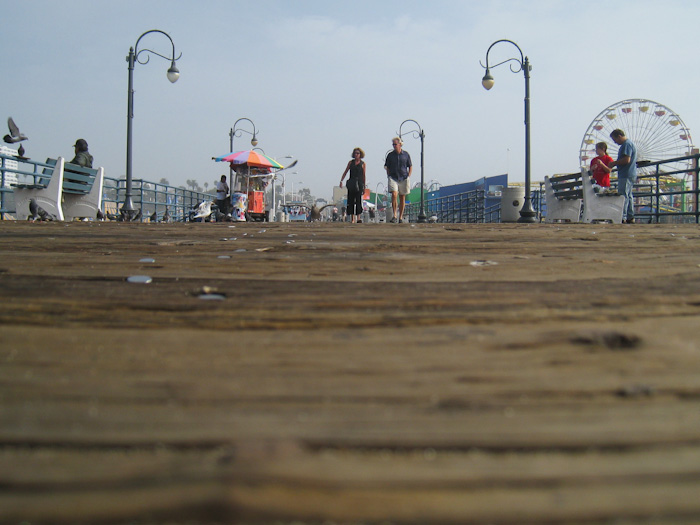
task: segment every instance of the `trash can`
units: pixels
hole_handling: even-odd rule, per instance
[[[524,203],[525,191],[525,187],[509,187],[502,189],[501,200],[501,222],[517,222],[520,217],[520,211]]]

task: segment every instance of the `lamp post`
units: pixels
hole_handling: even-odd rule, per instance
[[[257,136],[257,132],[254,122],[248,118],[243,117],[238,119],[230,130],[229,137],[230,135],[230,152],[233,153],[234,151],[233,147],[234,145],[234,137],[241,137],[243,132],[252,135],[251,144],[254,148],[258,143]],[[242,121],[250,122],[253,127],[253,132],[240,128],[236,128],[237,124]],[[231,187],[233,188],[235,185],[233,180],[234,176],[233,163],[230,166],[230,175]]]
[[[143,33],[137,40],[135,46],[131,47],[128,55],[126,59],[128,63],[128,97],[127,120],[127,140],[126,163],[126,193],[124,203],[120,211],[122,220],[129,221],[135,216],[135,211],[132,198],[132,132],[133,110],[133,98],[134,94],[133,83],[133,73],[136,62],[143,64],[147,64],[150,58],[148,54],[152,54],[170,61],[171,65],[167,72],[167,78],[171,83],[175,83],[179,77],[179,71],[174,63],[182,56],[175,57],[175,48],[171,37],[163,31],[159,30],[150,30]],[[166,36],[170,40],[172,47],[172,57],[167,57],[149,49],[145,49],[139,50],[139,44],[142,38],[151,33],[160,33]],[[139,57],[141,53],[147,53],[145,60],[141,61]]]
[[[294,181],[292,181],[292,200],[294,203],[295,199],[294,184]],[[303,184],[303,181],[298,181],[298,182],[300,185]],[[297,172],[293,173],[296,174],[296,173]]]
[[[508,62],[514,62],[517,66],[515,69],[511,63],[511,71],[515,73],[523,71],[525,80],[524,119],[525,127],[525,196],[523,205],[520,211],[520,217],[517,222],[528,223],[532,223],[536,222],[536,214],[532,207],[530,186],[531,180],[530,151],[530,92],[529,88],[530,72],[531,68],[528,57],[524,56],[522,51],[516,43],[509,40],[502,39],[491,44],[486,53],[486,65],[480,64],[487,70],[482,80],[482,85],[486,90],[490,90],[494,84],[494,79],[489,70]],[[516,47],[520,55],[519,60],[517,57],[508,59],[489,67],[489,52],[495,45],[502,42],[506,42],[511,44]]]
[[[420,138],[421,146],[420,160],[421,174],[421,189],[420,208],[417,220],[420,223],[425,223],[427,220],[424,210],[424,139],[425,135],[424,131],[418,123],[415,120],[409,119],[401,123],[398,134],[401,138],[404,134],[413,133],[415,138]],[[417,126],[417,129],[402,133],[402,126],[408,122],[411,122]]]
[[[283,204],[287,205],[286,204],[286,174],[282,174],[283,180]],[[293,175],[297,175],[299,173],[297,172],[292,172],[287,174]],[[293,185],[292,188],[293,190]]]
[[[381,185],[384,189],[385,193],[386,191],[386,187],[384,183],[382,182],[378,182],[375,189],[375,205],[376,221],[379,222],[378,207],[377,205],[378,201],[378,196],[379,186]],[[386,210],[385,213],[386,215]]]

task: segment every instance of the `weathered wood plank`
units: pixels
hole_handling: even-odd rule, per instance
[[[700,347],[696,337],[700,311],[700,233],[695,226],[420,225],[403,228],[390,225],[157,225],[64,223],[0,225],[0,522],[63,523],[125,522],[335,523],[694,523],[700,521]],[[150,286],[126,284],[126,276],[147,273],[155,279]],[[223,301],[201,301],[198,296],[206,286],[226,295]]]

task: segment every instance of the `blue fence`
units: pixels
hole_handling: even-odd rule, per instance
[[[200,203],[205,200],[210,201],[214,200],[214,195],[207,193],[194,191],[163,184],[146,181],[139,179],[132,181],[132,200],[136,209],[142,210],[142,221],[150,217],[160,221],[167,211],[172,221],[184,222],[189,220],[189,212]],[[122,179],[117,179],[105,177],[103,195],[103,209],[107,212],[116,213],[125,199],[126,191],[126,181]]]
[[[500,197],[495,197],[488,194],[482,189],[479,189],[442,197],[424,199],[424,211],[426,218],[432,222],[449,223],[496,223],[501,222],[501,202]],[[420,202],[407,204],[404,215],[411,222],[416,222],[420,212]],[[534,189],[531,193],[531,202],[539,217],[543,192]]]

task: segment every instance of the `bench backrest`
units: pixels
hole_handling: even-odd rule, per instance
[[[64,166],[64,172],[63,191],[69,193],[89,193],[95,180],[98,169],[87,168],[72,164],[66,163]]]
[[[569,174],[553,176],[549,178],[555,196],[559,199],[581,199],[583,195],[581,172]]]
[[[54,168],[57,162],[56,159],[47,158],[45,163],[52,167],[46,167],[42,170],[42,174],[47,176],[38,179],[38,184],[43,186],[47,186],[49,182],[49,178],[53,174]]]
[[[98,170],[96,169],[82,167],[78,165],[68,163],[64,163],[64,175],[62,191],[67,193],[82,194],[89,193],[95,180]],[[52,166],[56,166],[56,159],[47,159],[46,163]],[[54,169],[45,168],[43,174],[50,175]],[[49,179],[41,179],[46,181],[47,183]]]

